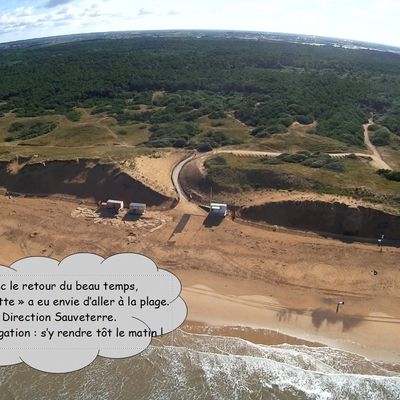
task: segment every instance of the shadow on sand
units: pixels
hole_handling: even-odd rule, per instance
[[[215,226],[219,226],[222,222],[224,218],[223,216],[219,216],[214,214],[208,214],[204,221],[203,220],[203,225],[207,228],[213,227]]]
[[[118,213],[116,211],[104,208],[98,208],[96,211],[96,212],[100,218],[109,219],[113,219],[117,217],[118,215]]]
[[[126,213],[122,219],[124,221],[128,221],[133,222],[138,221],[138,220],[143,218],[143,215],[134,214]]]
[[[319,329],[321,325],[325,322],[329,324],[333,325],[337,323],[342,323],[342,331],[344,332],[348,331],[362,323],[363,319],[360,315],[350,315],[338,313],[330,309],[320,308],[312,311],[312,322],[315,328]]]

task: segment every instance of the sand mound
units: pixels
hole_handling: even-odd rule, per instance
[[[186,154],[182,152],[161,152],[161,151],[150,156],[143,156],[135,158],[135,168],[131,170],[127,169],[134,178],[144,183],[149,187],[158,192],[170,197],[175,197],[175,190],[171,178],[172,171],[174,167]]]
[[[38,195],[63,195],[83,199],[87,199],[95,201],[111,199],[122,200],[127,203],[132,202],[145,202],[149,207],[167,208],[171,207],[175,199],[159,193],[148,187],[121,170],[119,166],[112,164],[101,164],[94,160],[82,159],[78,161],[53,161],[44,163],[30,164],[25,165],[16,173],[11,172],[8,163],[0,163],[0,184],[10,192]]]

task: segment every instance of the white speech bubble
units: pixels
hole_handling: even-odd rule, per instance
[[[0,266],[0,365],[5,366],[23,362],[38,370],[55,373],[71,372],[89,365],[98,355],[110,358],[125,358],[139,354],[149,346],[152,337],[171,332],[183,323],[187,314],[186,304],[180,296],[181,284],[177,277],[166,270],[158,269],[153,261],[142,255],[131,253],[122,253],[105,259],[94,254],[80,253],[68,257],[61,261],[43,257],[33,257],[20,260],[8,267]]]

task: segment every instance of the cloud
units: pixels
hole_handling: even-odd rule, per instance
[[[49,0],[45,5],[46,8],[52,8],[65,4],[70,3],[75,0]]]
[[[14,15],[18,17],[25,17],[32,16],[33,14],[34,8],[32,7],[19,7],[14,11]]]
[[[399,45],[400,29],[397,21],[400,10],[400,0],[355,0],[354,3],[347,0],[307,0],[298,4],[289,0],[274,2],[270,0],[249,0],[245,2],[238,0],[203,0],[198,5],[182,0],[172,0],[165,2],[158,0],[138,0],[134,1],[120,0],[37,0],[37,6],[25,6],[35,2],[28,0],[0,1],[0,42],[46,36],[77,33],[126,30],[181,29],[227,29],[269,31],[299,33],[348,38]],[[13,3],[13,6],[4,7],[2,3]],[[16,4],[26,4],[18,8]]]
[[[32,12],[32,8],[28,7],[22,7],[17,9],[10,13],[6,13],[0,14],[0,29],[1,33],[6,33],[21,30],[28,29],[35,26],[40,25],[40,21]]]
[[[41,371],[55,373],[62,373],[75,371],[88,365],[98,356],[117,359],[131,357],[140,353],[148,347],[152,337],[171,332],[179,327],[184,321],[187,315],[187,307],[181,296],[181,284],[178,278],[170,272],[158,268],[152,260],[139,254],[129,253],[118,254],[106,259],[93,254],[80,253],[72,255],[59,262],[51,258],[39,257],[24,258],[13,264],[11,268],[0,266],[2,296],[12,299],[19,306],[14,308],[1,308],[2,312],[0,360],[0,366],[20,364],[22,360],[32,367]],[[19,331],[25,332],[24,337],[9,334],[17,325]],[[12,317],[18,313],[18,320]],[[108,332],[100,335],[99,331]]]
[[[140,16],[144,16],[153,14],[153,12],[151,11],[149,11],[143,8],[142,8],[139,10],[137,15]]]
[[[56,12],[56,15],[62,15],[64,14],[69,10],[65,7],[60,9]]]

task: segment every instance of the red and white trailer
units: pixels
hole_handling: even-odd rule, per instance
[[[99,204],[100,208],[104,208],[117,212],[117,213],[124,208],[124,203],[123,201],[115,200],[109,200],[106,202],[100,202]]]

